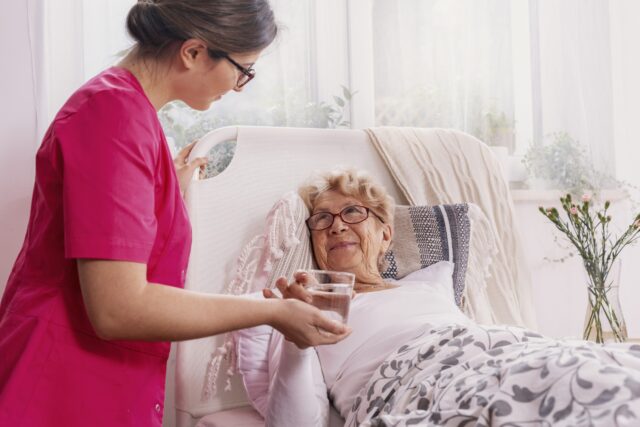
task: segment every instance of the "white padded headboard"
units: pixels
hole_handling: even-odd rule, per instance
[[[352,166],[367,170],[385,186],[398,203],[406,203],[397,188],[379,156],[363,130],[349,130],[255,127],[228,127],[215,130],[201,139],[192,151],[191,158],[205,156],[213,146],[221,142],[237,140],[236,153],[229,167],[219,175],[210,179],[193,181],[186,195],[186,199],[193,230],[193,242],[186,283],[186,289],[220,294],[231,279],[235,269],[235,260],[245,243],[262,231],[265,216],[273,204],[282,194],[295,189],[314,171],[323,171],[338,166]],[[176,347],[175,386],[175,407],[178,427],[192,426],[195,419],[223,409],[245,405],[247,401],[239,378],[233,378],[231,392],[224,391],[226,365],[221,367],[217,385],[218,393],[212,400],[204,401],[202,395],[207,367],[214,349],[222,344],[220,337],[180,342]]]

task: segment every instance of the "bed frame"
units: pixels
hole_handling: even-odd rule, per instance
[[[314,171],[322,171],[339,166],[351,166],[369,171],[380,182],[385,186],[398,203],[407,203],[363,130],[307,129],[299,128],[247,127],[225,127],[213,131],[202,138],[193,149],[191,158],[206,156],[214,145],[227,141],[237,141],[235,156],[229,166],[217,176],[207,179],[193,181],[186,195],[186,201],[193,229],[193,242],[185,288],[196,291],[221,294],[233,276],[236,258],[246,242],[262,231],[265,216],[273,204],[283,194],[294,189]],[[226,364],[221,367],[217,383],[218,394],[209,399],[203,399],[207,367],[214,349],[223,344],[220,337],[208,338],[181,342],[174,345],[169,365],[165,411],[165,426],[192,427],[203,416],[225,410],[244,407],[248,404],[241,380],[236,375],[232,380],[232,391],[224,392]]]

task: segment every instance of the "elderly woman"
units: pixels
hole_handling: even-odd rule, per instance
[[[284,341],[277,381],[269,400],[267,424],[276,426],[293,425],[302,426],[325,425],[328,414],[327,390],[333,403],[345,419],[351,407],[353,398],[371,376],[375,368],[382,363],[388,354],[412,337],[427,324],[466,323],[470,320],[455,306],[451,279],[453,263],[442,262],[412,274],[400,282],[384,280],[381,276],[382,259],[392,241],[394,202],[383,187],[376,183],[364,172],[353,170],[336,170],[314,177],[298,190],[311,214],[306,222],[310,231],[315,260],[321,269],[350,272],[355,275],[354,295],[349,316],[349,324],[354,332],[346,339],[337,345],[317,347],[320,365],[313,349],[300,350],[292,342]],[[295,282],[288,284],[285,278],[280,278],[276,284],[284,297],[308,300],[309,296],[303,288],[308,278],[302,273],[296,273]],[[265,297],[274,296],[269,290],[265,290]]]
[[[311,212],[307,222],[317,263],[320,268],[350,272],[356,275],[355,294],[348,317],[353,334],[338,344],[302,349],[282,339],[280,362],[269,392],[266,422],[268,426],[323,426],[328,424],[330,401],[349,425],[548,425],[560,422],[564,425],[636,425],[640,415],[640,346],[600,346],[592,343],[555,341],[517,327],[476,325],[459,310],[454,301],[452,286],[453,263],[441,262],[413,273],[399,281],[385,281],[381,276],[381,260],[393,237],[393,202],[384,189],[364,174],[353,170],[339,170],[317,176],[298,191]],[[280,278],[276,283],[285,298],[309,299],[304,287],[308,277],[298,272],[292,284]],[[265,290],[265,297],[274,297],[272,292]]]

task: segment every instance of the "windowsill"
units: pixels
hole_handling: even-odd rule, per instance
[[[511,197],[514,202],[554,202],[559,201],[560,197],[564,197],[567,193],[561,190],[547,189],[542,190],[538,189],[510,188]],[[608,200],[612,202],[623,200],[629,196],[625,189],[607,189],[609,190],[604,190],[599,194],[599,198],[603,200]]]

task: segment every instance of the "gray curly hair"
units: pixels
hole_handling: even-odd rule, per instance
[[[355,198],[359,200],[374,213],[385,223],[393,226],[395,202],[383,186],[375,182],[367,172],[353,168],[339,168],[327,172],[314,175],[304,184],[298,189],[298,193],[309,210],[313,211],[316,200],[321,194],[327,191],[336,191],[346,196]]]

